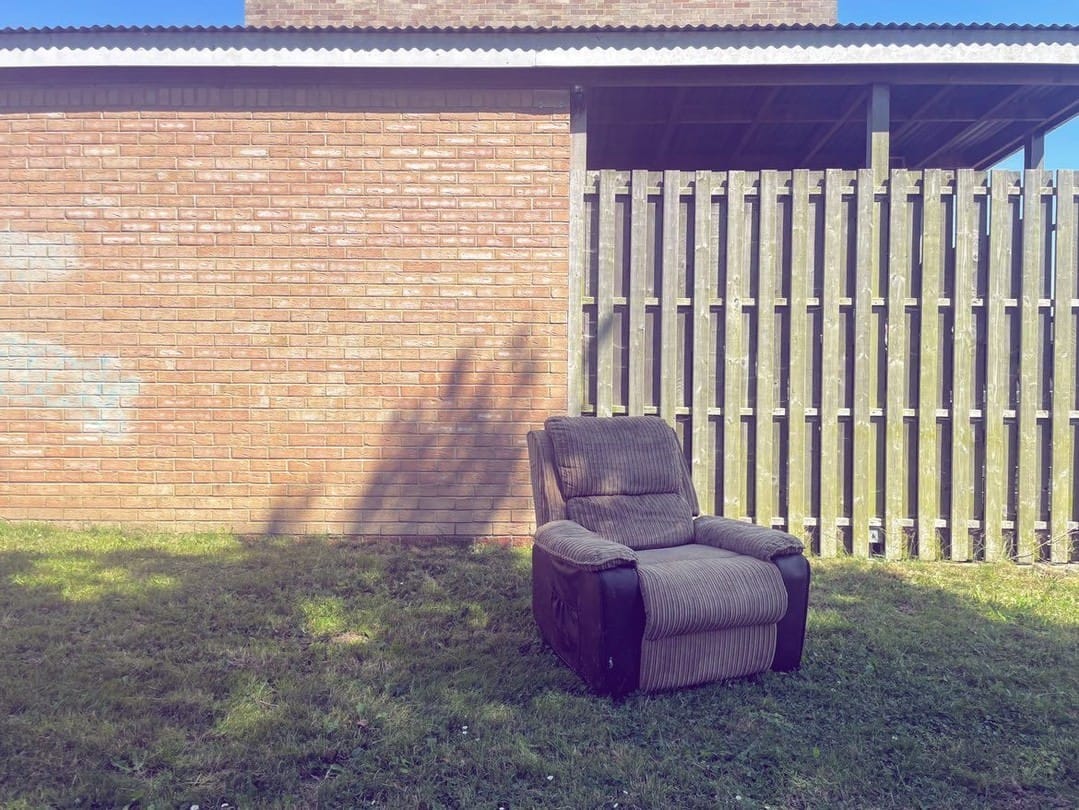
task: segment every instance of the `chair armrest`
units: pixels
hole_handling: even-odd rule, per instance
[[[564,662],[582,678],[594,692],[619,699],[638,688],[645,614],[636,567],[622,566],[599,571],[586,570],[551,554],[538,544],[532,544],[532,609],[541,636]]]
[[[557,520],[545,524],[536,531],[535,543],[551,555],[573,565],[581,570],[598,571],[625,566],[636,566],[638,556],[629,547],[607,539],[570,520]]]
[[[694,520],[695,542],[770,561],[783,556],[803,553],[804,545],[790,534],[772,529],[748,523],[715,516],[702,516]]]

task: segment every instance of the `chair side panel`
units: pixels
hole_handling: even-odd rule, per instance
[[[811,574],[809,561],[803,555],[790,555],[777,558],[774,562],[782,577],[788,596],[787,612],[779,622],[777,628],[776,652],[771,668],[777,671],[792,671],[800,667],[803,650],[807,619],[809,590]]]
[[[554,451],[549,438],[544,430],[534,430],[527,433],[527,441],[534,506],[537,527],[554,520],[566,520],[566,504],[561,492],[554,465]]]

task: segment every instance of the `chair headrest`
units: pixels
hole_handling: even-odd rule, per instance
[[[559,416],[546,419],[545,428],[554,450],[555,464],[565,499],[600,495],[635,495],[679,492],[684,462],[675,432],[662,420],[654,416],[604,418]]]

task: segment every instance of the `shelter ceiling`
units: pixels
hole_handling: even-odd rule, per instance
[[[872,84],[852,83],[783,83],[779,81],[708,85],[591,87],[588,92],[588,150],[590,167],[667,169],[858,168],[865,165],[866,120]],[[1043,77],[1035,82],[1016,69],[1010,82],[1005,69],[993,79],[970,82],[933,80],[891,84],[890,121],[892,167],[986,169],[1023,146],[1027,138],[1052,128],[1079,113],[1079,78]]]

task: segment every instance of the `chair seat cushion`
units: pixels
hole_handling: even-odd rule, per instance
[[[717,547],[689,542],[676,547],[651,549],[638,552],[638,558],[641,563],[649,565],[653,564],[695,560],[729,558],[742,556],[735,552]]]
[[[778,568],[769,562],[719,549],[692,544],[643,552],[638,553],[638,573],[646,617],[644,638],[651,640],[736,627],[773,624],[779,621],[787,611],[787,594]]]

